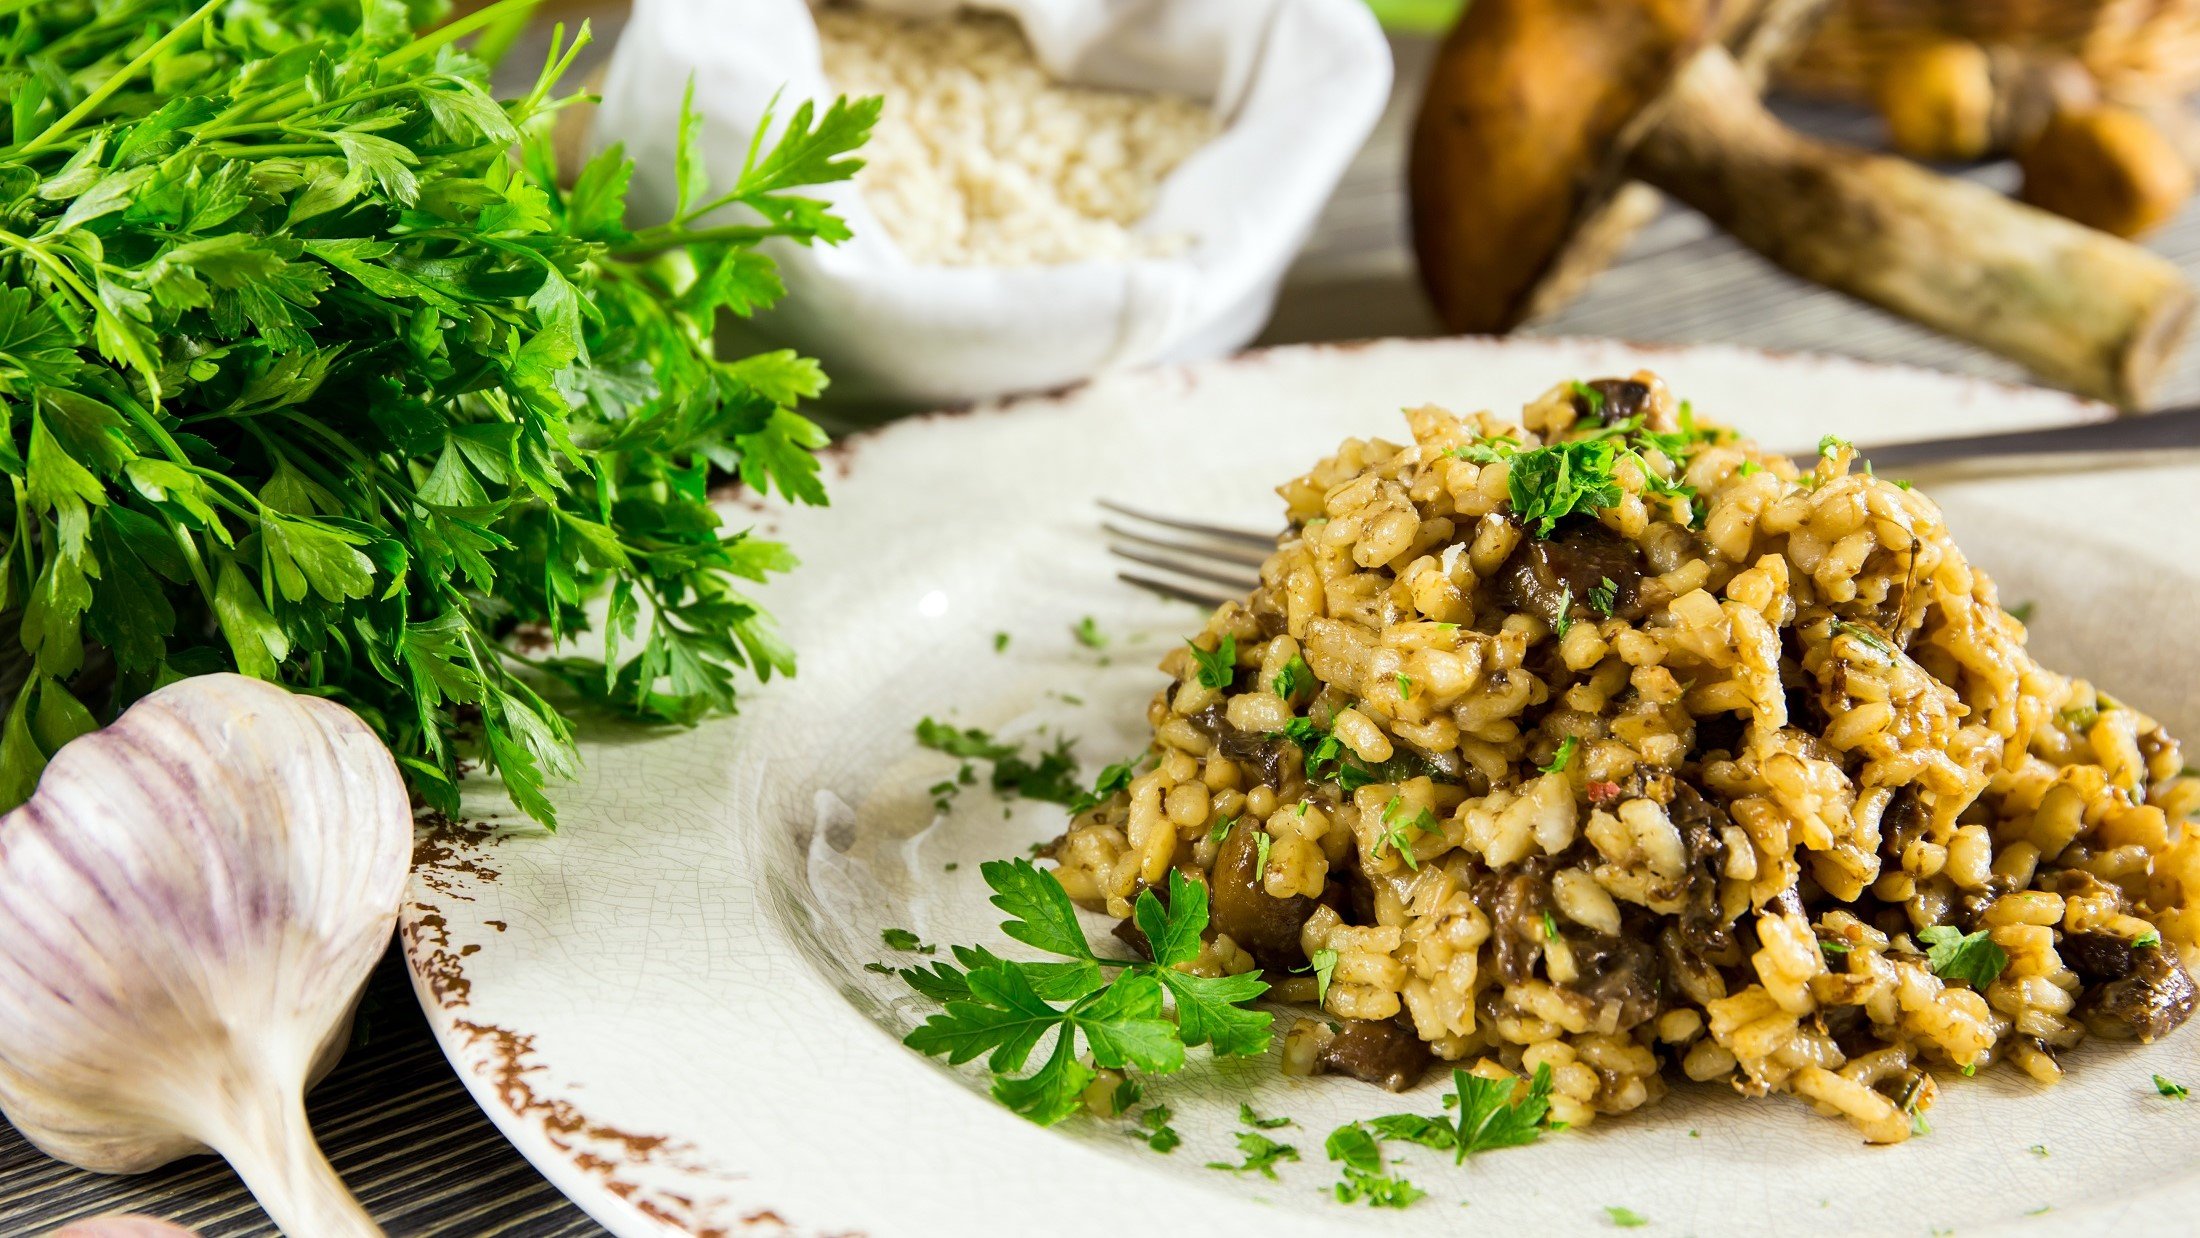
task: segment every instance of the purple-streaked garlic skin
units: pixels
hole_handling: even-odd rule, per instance
[[[354,1001],[391,935],[409,868],[413,821],[404,785],[387,750],[362,721],[343,707],[240,675],[186,679],[146,695],[109,727],[69,743],[49,763],[31,800],[0,818],[0,1110],[40,1149],[84,1168],[137,1173],[211,1146],[229,1159],[291,1232],[375,1232],[356,1218],[311,1210],[341,1192],[304,1129],[301,1096],[308,1079],[326,1071],[343,1047]],[[302,1139],[310,1159],[279,1145]]]

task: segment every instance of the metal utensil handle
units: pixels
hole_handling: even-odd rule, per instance
[[[2200,448],[2200,406],[2132,416],[2109,421],[1860,447],[1857,453],[1881,471],[1956,460],[2066,453],[2145,451],[2151,449]],[[1790,456],[1800,467],[1809,467],[1818,457],[1816,450]]]

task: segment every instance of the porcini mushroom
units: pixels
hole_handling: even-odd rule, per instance
[[[1414,134],[1411,156],[1412,222],[1424,280],[1447,324],[1460,331],[1502,331],[1551,308],[1616,246],[1596,228],[1586,256],[1573,243],[1629,179],[1640,179],[1694,208],[1782,267],[2013,359],[2051,383],[2135,406],[2161,375],[2192,314],[2194,295],[2174,264],[2129,244],[1911,163],[1805,139],[1764,110],[1754,82],[1717,38],[1720,6],[1711,0],[1475,0],[1440,51]]]

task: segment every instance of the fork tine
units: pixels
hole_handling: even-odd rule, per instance
[[[1231,572],[1195,562],[1183,562],[1118,546],[1109,548],[1114,555],[1135,563],[1203,581],[1242,592],[1259,584],[1257,575],[1244,572]]]
[[[1181,601],[1206,608],[1214,608],[1229,599],[1226,595],[1188,587],[1163,580],[1128,572],[1118,572],[1118,579],[1133,586],[1171,600]]]
[[[1202,545],[1171,538],[1156,537],[1104,521],[1102,528],[1109,535],[1140,546],[1190,557],[1254,568],[1261,566],[1273,549],[1263,552],[1220,545]]]
[[[1276,535],[1151,514],[1102,497],[1097,504],[1104,509],[1118,515],[1175,530],[1196,534],[1239,545],[1258,549],[1265,553],[1274,550]]]

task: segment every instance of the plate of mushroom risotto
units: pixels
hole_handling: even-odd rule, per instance
[[[1189,1230],[1740,1234],[1850,1234],[2176,1232],[2200,1205],[2200,1039],[2181,1027],[2200,1000],[2200,774],[2178,740],[2199,734],[2200,452],[1878,468],[1906,440],[2103,420],[2108,410],[2035,389],[1820,357],[1563,340],[1450,340],[1271,350],[897,423],[849,441],[832,517],[773,515],[809,570],[773,607],[802,635],[800,679],[769,683],[737,718],[648,736],[598,729],[554,837],[489,822],[426,835],[404,934],[425,1007],[468,1086],[541,1169],[614,1232],[1114,1234],[1139,1216]]]

